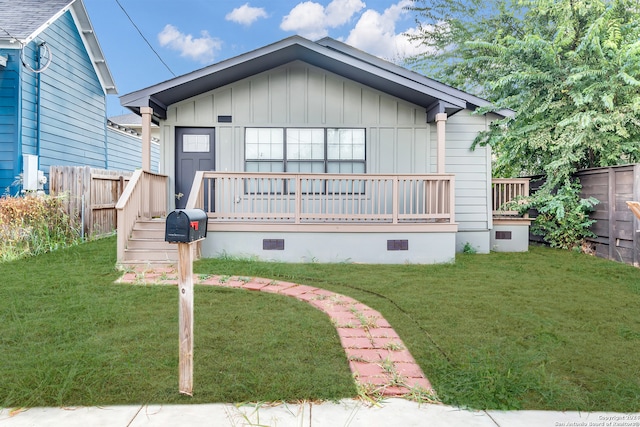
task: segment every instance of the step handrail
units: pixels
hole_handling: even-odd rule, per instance
[[[168,176],[138,169],[133,174],[116,205],[117,219],[117,260],[119,264],[124,258],[124,254],[129,237],[132,232],[136,222],[140,218],[150,218],[162,216],[166,216],[167,206],[167,194]]]

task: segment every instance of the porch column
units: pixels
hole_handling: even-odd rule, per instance
[[[145,171],[150,172],[151,166],[151,117],[153,113],[153,109],[149,107],[141,107],[140,111],[142,118],[142,170]]]
[[[438,113],[435,117],[436,124],[437,138],[437,164],[436,173],[441,174],[445,173],[445,153],[446,129],[447,113]]]

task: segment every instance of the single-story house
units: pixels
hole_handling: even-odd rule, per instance
[[[493,222],[491,147],[470,148],[475,137],[495,120],[514,113],[507,110],[481,115],[474,112],[489,102],[366,53],[334,39],[325,38],[315,42],[296,36],[120,97],[120,104],[143,117],[142,133],[150,132],[151,122],[159,124],[160,168],[166,179],[144,194],[166,194],[146,216],[163,216],[173,208],[203,208],[208,214],[208,235],[199,248],[203,257],[222,255],[255,257],[266,260],[386,263],[430,263],[451,261],[466,246],[482,254],[491,251]],[[137,255],[123,256],[134,221],[130,219],[119,244],[119,259],[135,260]]]
[[[0,187],[14,194],[23,188],[30,189],[37,172],[47,174],[50,166],[57,165],[91,166],[95,168],[130,170],[141,166],[142,141],[139,136],[124,133],[108,124],[106,117],[106,95],[117,93],[115,84],[82,0],[0,0],[0,148]],[[13,185],[16,177],[23,173],[23,185]]]

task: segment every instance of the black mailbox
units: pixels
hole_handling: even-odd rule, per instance
[[[176,209],[168,215],[166,220],[165,241],[172,243],[190,243],[205,238],[207,233],[207,215],[205,211],[200,209]]]

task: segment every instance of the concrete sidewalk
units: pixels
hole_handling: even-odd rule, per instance
[[[343,400],[339,402],[287,404],[272,405],[266,404],[249,404],[159,405],[59,408],[0,409],[0,427],[21,427],[32,426],[71,427],[102,426],[130,427],[151,426],[223,426],[334,427],[340,426],[363,427],[411,426],[518,427],[565,427],[569,426],[640,427],[640,414],[562,412],[540,411],[470,411],[437,404],[421,404],[398,398],[384,399],[377,407],[358,400]]]

